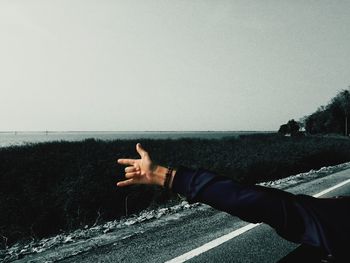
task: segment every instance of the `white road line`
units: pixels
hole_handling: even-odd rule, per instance
[[[260,225],[261,225],[261,223],[257,224],[253,224],[251,223],[247,225],[225,235],[211,241],[203,245],[188,252],[170,260],[165,262],[166,263],[179,263],[184,262],[207,251],[220,245],[246,232]],[[334,186],[324,190],[316,194],[312,196],[314,197],[319,197],[326,194],[348,183],[350,183],[350,179],[348,179]]]
[[[327,193],[332,191],[350,182],[350,179],[349,179],[347,180],[346,180],[338,184],[323,191],[317,194],[313,195],[313,197],[319,197],[326,194]]]
[[[167,263],[175,263],[184,262],[211,249],[218,246],[227,241],[236,237],[253,228],[261,224],[253,224],[251,223],[247,225],[227,234],[211,241],[201,246],[186,253],[166,262]]]

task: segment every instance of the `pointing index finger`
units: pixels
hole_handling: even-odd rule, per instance
[[[135,159],[119,159],[116,161],[120,164],[127,165],[133,165],[135,163]]]

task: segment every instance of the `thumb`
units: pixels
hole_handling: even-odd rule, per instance
[[[140,156],[143,157],[148,153],[142,148],[142,147],[140,143],[137,143],[136,145],[136,149]]]

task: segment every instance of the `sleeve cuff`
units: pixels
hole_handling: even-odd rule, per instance
[[[172,191],[186,197],[187,199],[189,198],[191,181],[192,181],[197,171],[183,166],[179,166],[174,177],[172,187]]]
[[[214,173],[204,169],[199,168],[197,169],[193,169],[182,166],[179,166],[177,170],[173,180],[172,191],[181,195],[185,197],[189,203],[202,202],[207,200],[199,199],[199,193],[203,191],[209,185],[214,183],[219,180],[223,180],[224,177],[220,177]],[[224,180],[230,180],[225,178]]]

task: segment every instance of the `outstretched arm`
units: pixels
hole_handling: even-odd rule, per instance
[[[288,240],[298,243],[302,243],[316,247],[320,247],[331,254],[348,251],[346,247],[349,239],[347,230],[343,230],[348,224],[343,223],[337,226],[340,217],[344,222],[348,222],[349,214],[349,203],[335,200],[323,200],[304,195],[295,195],[281,190],[253,185],[248,186],[240,184],[228,178],[203,169],[191,169],[181,166],[172,172],[169,188],[174,192],[185,196],[190,203],[197,202],[205,203],[217,209],[239,217],[244,220],[252,223],[263,222],[273,227],[279,235]],[[128,165],[125,169],[126,180],[117,183],[121,187],[134,184],[150,184],[163,186],[168,168],[155,164],[148,153],[143,149],[141,145],[137,143],[136,150],[140,155],[141,159],[119,159],[118,163]],[[337,221],[331,220],[332,212]],[[336,215],[341,215],[338,219]],[[335,250],[340,248],[339,252]]]
[[[190,203],[199,202],[207,204],[218,210],[224,211],[232,215],[237,216],[246,221],[254,223],[263,222],[268,224],[277,230],[279,234],[288,239],[294,241],[300,241],[304,226],[302,219],[294,204],[294,195],[280,190],[258,186],[248,186],[242,185],[228,178],[216,174],[207,170],[199,169],[194,170],[181,166],[178,169],[173,171],[170,183],[170,189],[174,192],[185,196]],[[165,178],[168,168],[155,164],[152,160],[148,152],[145,151],[140,144],[136,144],[136,150],[140,155],[141,159],[119,159],[118,164],[128,165],[125,169],[125,173],[126,180],[116,183],[121,187],[136,184],[150,184],[163,186]]]

